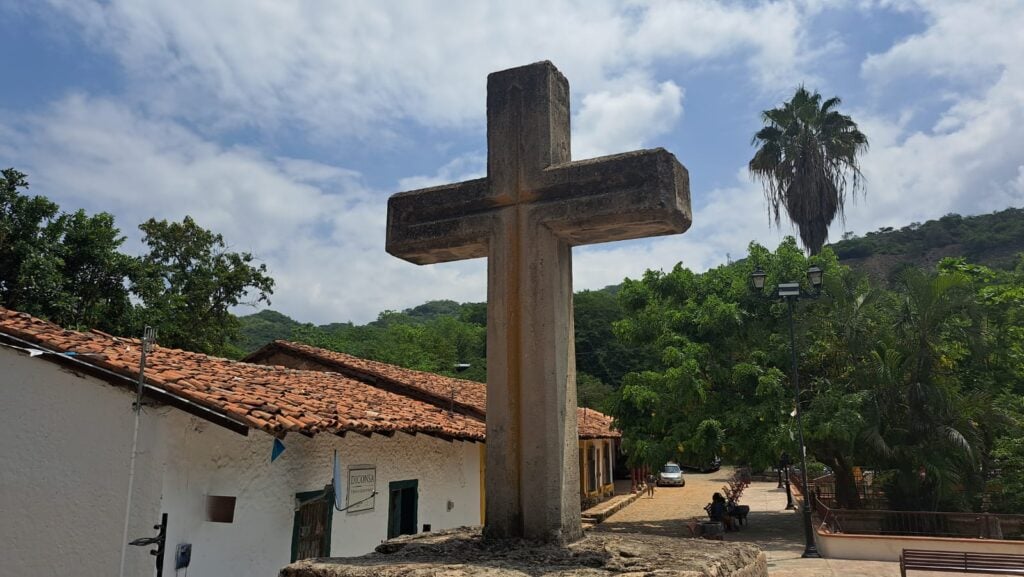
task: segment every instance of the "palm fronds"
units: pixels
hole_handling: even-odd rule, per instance
[[[771,215],[777,226],[781,224],[782,208],[798,228],[802,244],[813,254],[818,254],[827,239],[828,227],[837,215],[843,219],[847,193],[854,195],[863,189],[863,177],[858,158],[868,147],[868,141],[852,118],[835,110],[842,102],[837,96],[823,102],[820,93],[810,92],[800,85],[792,99],[780,107],[761,112],[765,126],[753,136],[752,145],[759,147],[747,166],[753,177],[762,180]]]

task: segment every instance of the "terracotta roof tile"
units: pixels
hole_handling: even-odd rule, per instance
[[[427,372],[407,369],[386,363],[364,359],[347,354],[295,342],[278,340],[265,347],[311,359],[321,364],[338,370],[350,376],[364,375],[377,379],[383,379],[387,384],[417,392],[420,397],[440,407],[454,406],[468,413],[482,417],[486,414],[486,385],[479,382],[443,376]],[[612,427],[612,418],[592,409],[578,408],[577,415],[579,438],[621,438],[621,433]],[[249,356],[250,360],[261,358],[261,351]]]
[[[313,434],[325,431],[333,433],[357,432],[365,434],[402,432],[476,441],[483,440],[485,427],[478,419],[382,389],[336,373],[294,370],[222,359],[201,354],[156,346],[147,357],[147,383],[158,388],[258,429],[274,434],[284,430]],[[68,331],[41,319],[0,307],[0,332],[131,379],[137,378],[140,355],[140,340],[114,337],[97,331],[84,332]]]

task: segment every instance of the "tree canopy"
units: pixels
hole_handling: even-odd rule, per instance
[[[615,326],[618,336],[634,347],[646,347],[654,363],[627,375],[616,392],[612,409],[633,459],[654,464],[671,459],[703,463],[713,454],[760,469],[776,463],[782,451],[798,455],[783,303],[754,293],[748,281],[754,266],[769,272],[766,295],[780,282],[802,279],[808,266],[815,264],[826,270],[822,297],[797,303],[795,318],[802,394],[797,401],[804,418],[809,456],[833,469],[840,505],[859,507],[854,469],[872,469],[892,508],[923,510],[978,510],[985,494],[1009,508],[1020,506],[1019,499],[998,497],[1016,486],[1024,453],[1019,442],[1024,381],[1021,371],[1023,264],[1013,271],[999,271],[949,258],[935,272],[907,268],[891,288],[840,265],[830,249],[808,259],[790,237],[773,252],[753,243],[744,260],[697,275],[679,266],[667,273],[649,270],[641,280],[626,280],[621,293],[627,316]]]
[[[149,252],[137,257],[120,252],[125,240],[110,213],[62,212],[57,204],[43,197],[23,194],[28,187],[27,175],[13,169],[4,169],[0,181],[0,305],[50,320],[62,326],[75,329],[100,329],[117,335],[138,336],[146,324],[158,328],[160,344],[214,354],[239,354],[229,343],[237,336],[238,322],[230,310],[240,305],[268,302],[274,284],[264,265],[253,265],[253,254],[228,251],[222,236],[202,228],[189,216],[179,223],[151,219],[140,226]]]

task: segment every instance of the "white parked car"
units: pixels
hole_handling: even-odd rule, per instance
[[[672,461],[664,465],[658,476],[657,484],[660,486],[685,486],[685,480],[680,466]]]

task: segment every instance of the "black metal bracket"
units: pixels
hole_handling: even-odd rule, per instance
[[[156,577],[162,577],[166,538],[167,523],[168,513],[163,513],[161,519],[161,523],[152,527],[159,532],[155,537],[147,537],[135,539],[129,542],[129,545],[136,546],[144,546],[156,545],[156,549],[151,550],[150,554],[156,557],[155,561],[156,569]]]

